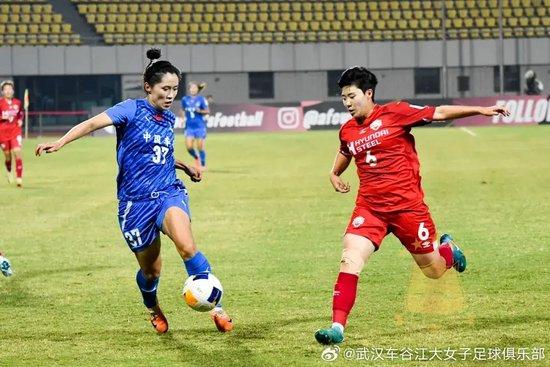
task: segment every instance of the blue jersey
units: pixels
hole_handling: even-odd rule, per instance
[[[112,107],[105,111],[112,120],[117,132],[117,161],[119,168],[117,180],[117,189],[118,199],[122,201],[147,199],[153,197],[159,193],[175,186],[184,187],[176,175],[174,153],[174,129],[175,115],[169,110],[158,110],[145,99],[129,99]]]
[[[185,112],[186,124],[186,129],[196,129],[205,128],[206,126],[204,115],[196,112],[197,108],[203,110],[208,108],[208,104],[204,96],[199,95],[193,96],[186,96],[181,99],[182,108]]]

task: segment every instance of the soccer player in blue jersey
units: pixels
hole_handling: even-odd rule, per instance
[[[181,169],[195,182],[201,181],[201,172],[174,158],[174,126],[175,116],[169,109],[175,98],[181,78],[179,70],[167,61],[153,61],[160,58],[160,50],[152,49],[146,52],[150,62],[144,73],[144,89],[147,95],[145,99],[127,100],[108,109],[104,112],[75,126],[59,140],[38,145],[35,152],[39,156],[43,153],[53,153],[69,143],[105,126],[115,125],[117,135],[117,161],[119,168],[117,187],[119,203],[118,215],[121,231],[128,245],[135,255],[140,268],[136,276],[136,282],[142,294],[144,304],[149,310],[152,324],[158,333],[167,333],[168,323],[158,303],[157,292],[161,270],[160,241],[160,230],[173,241],[189,275],[211,271],[210,265],[207,259],[197,248],[192,235],[187,191],[183,183],[177,178],[175,169]],[[217,327],[222,333],[233,329],[232,321],[219,304],[210,314]]]
[[[205,141],[207,133],[207,125],[206,117],[209,113],[209,106],[206,98],[198,93],[206,87],[206,83],[199,83],[192,81],[188,83],[188,90],[189,94],[183,97],[181,101],[182,109],[185,119],[185,125],[186,147],[190,155],[194,158],[196,167],[202,170],[206,170],[206,160]],[[195,141],[196,145],[197,150],[195,150]]]

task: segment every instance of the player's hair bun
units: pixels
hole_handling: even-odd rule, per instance
[[[147,58],[151,60],[152,61],[160,58],[161,56],[161,50],[156,48],[152,48],[148,50],[147,50],[146,54]]]

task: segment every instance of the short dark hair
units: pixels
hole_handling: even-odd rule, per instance
[[[360,89],[365,93],[368,89],[372,89],[373,93],[373,100],[376,86],[378,81],[375,75],[364,67],[355,66],[345,70],[341,75],[338,81],[338,85],[341,89],[347,86],[353,85]]]
[[[143,75],[143,82],[153,86],[161,81],[164,75],[170,73],[177,75],[179,81],[181,81],[181,72],[174,66],[170,62],[165,60],[161,61],[153,62],[161,57],[161,53],[160,49],[153,48],[148,50],[146,54],[148,59],[151,60],[147,66]]]
[[[0,85],[0,90],[2,90],[3,91],[5,86],[10,85],[11,85],[13,89],[14,87],[14,82],[11,80],[7,80],[3,81]]]

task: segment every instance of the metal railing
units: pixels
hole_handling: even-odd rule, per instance
[[[90,111],[82,111],[30,111],[28,114],[27,126],[29,134],[40,136],[44,134],[52,134],[65,132],[80,122],[90,118]]]

